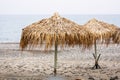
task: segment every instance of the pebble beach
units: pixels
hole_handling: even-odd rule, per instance
[[[27,50],[21,51],[19,47],[19,43],[0,43],[0,80],[120,80],[120,45],[113,44],[109,44],[108,47],[105,45],[101,44],[97,44],[97,53],[102,55],[101,56],[99,62],[100,67],[101,65],[101,69],[94,69],[96,70],[91,69],[94,65],[94,59],[92,53],[94,53],[94,48],[89,49],[87,50],[83,50],[79,47],[78,46],[72,47],[66,47],[63,49],[59,48],[58,51],[58,57],[57,72],[57,76],[55,77],[53,73],[54,59],[54,47],[50,50],[46,52],[45,52],[43,47],[32,49],[34,50]]]

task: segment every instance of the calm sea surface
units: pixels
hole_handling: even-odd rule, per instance
[[[50,17],[52,15],[0,15],[0,43],[5,42],[19,42],[20,40],[22,28],[23,28],[28,25],[34,22],[41,20],[41,19]],[[95,18],[99,20],[101,20],[108,23],[118,25],[116,26],[120,26],[120,15],[62,15],[62,16],[71,20],[77,23],[82,25],[83,24],[84,24],[89,20],[93,18]]]

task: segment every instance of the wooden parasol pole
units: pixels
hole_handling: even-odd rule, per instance
[[[95,66],[94,64],[93,69],[100,69],[101,68],[98,63],[98,61],[100,57],[101,54],[100,53],[98,57],[97,52],[96,40],[95,39],[94,46],[95,53],[93,53],[93,54],[95,61]]]
[[[58,49],[57,51],[58,45],[58,40],[56,36],[55,46],[55,50],[54,59],[54,76],[56,76],[57,72],[56,67],[57,69],[57,53]]]

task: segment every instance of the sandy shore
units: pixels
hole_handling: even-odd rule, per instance
[[[58,54],[58,61],[57,74],[58,74],[56,78],[54,77],[53,76],[53,68],[54,62],[53,64],[54,58],[54,48],[51,50],[47,52],[44,52],[44,50],[42,47],[40,50],[37,48],[33,50],[26,50],[22,52],[21,52],[19,48],[19,44],[15,43],[1,43],[0,46],[0,80],[42,80],[120,80],[120,45],[115,45],[111,44],[107,47],[104,45],[100,45],[100,44],[96,47],[98,48],[97,52],[101,54],[101,58],[100,59],[99,64],[102,68],[103,69],[92,70],[91,67],[93,67],[94,63],[94,59],[92,55],[93,52],[94,54],[94,49],[86,50],[84,52],[78,47],[71,48],[59,49]]]

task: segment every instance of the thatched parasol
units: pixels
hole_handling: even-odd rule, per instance
[[[91,46],[92,42],[92,39],[91,42],[87,43],[89,39],[90,38],[86,36],[88,36],[88,32],[84,31],[81,27],[81,26],[65,18],[61,17],[56,13],[51,17],[46,19],[43,19],[26,27],[23,29],[21,38],[20,42],[20,46],[22,49],[22,50],[26,48],[27,47],[35,47],[37,45],[41,45],[45,43],[45,49],[50,48],[53,46],[55,46],[54,67],[54,72],[56,76],[57,57],[57,49],[58,45],[62,46],[63,47],[64,45],[73,46],[77,44],[80,45],[82,44],[83,45],[86,47],[87,47]]]
[[[100,40],[105,43],[108,44],[109,41],[107,40],[110,40],[111,36],[112,37],[115,32],[116,28],[117,27],[111,24],[105,23],[106,22],[99,21],[95,19],[91,19],[91,20],[87,22],[84,26],[84,27],[88,32],[92,34],[91,36],[93,37],[93,41],[95,49],[95,54],[93,54],[93,55],[95,59],[95,66],[92,68],[100,68],[99,64],[98,66],[98,61],[100,57],[101,54],[98,55],[100,56],[97,55],[96,46],[96,39],[97,41]]]
[[[112,40],[113,40],[114,43],[120,44],[120,28],[118,28],[113,36]]]

